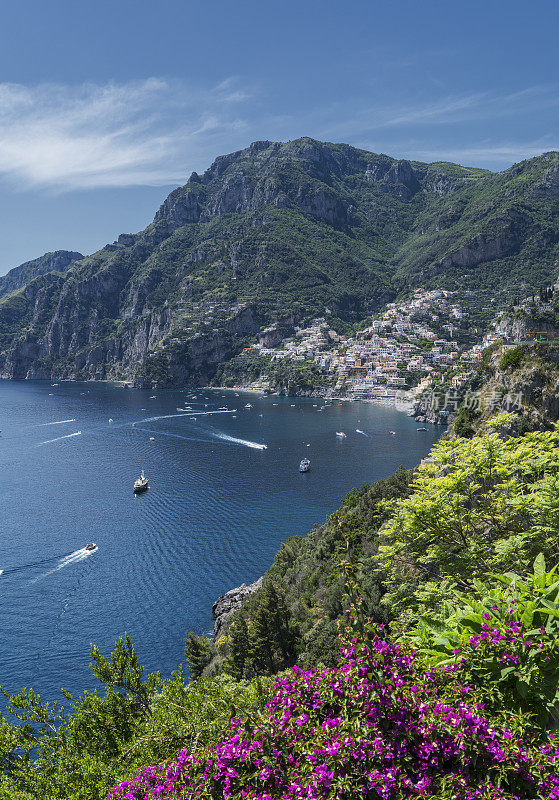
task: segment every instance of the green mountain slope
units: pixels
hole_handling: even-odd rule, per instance
[[[84,258],[81,253],[71,251],[59,250],[61,251],[49,252],[36,259],[24,263],[19,266],[12,269],[5,275],[0,278],[0,297],[17,290],[21,288],[37,277],[53,271],[60,272],[65,272],[78,260]]]
[[[477,290],[512,292],[521,284],[537,286],[555,276],[558,253],[559,154],[551,153],[516,166],[499,175],[451,164],[400,161],[340,144],[321,143],[305,137],[288,143],[256,142],[245,150],[219,157],[203,175],[193,174],[185,185],[170,194],[144,232],[121,235],[116,242],[79,261],[66,274],[39,276],[0,301],[0,376],[9,377],[131,378],[140,383],[183,383],[209,380],[219,365],[239,352],[263,327],[277,321],[290,325],[323,314],[359,323],[399,293],[420,285],[474,285]]]

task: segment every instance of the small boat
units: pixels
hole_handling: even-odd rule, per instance
[[[306,458],[305,458],[303,459],[302,459],[299,466],[299,470],[301,473],[308,472],[310,469],[310,460]]]
[[[343,432],[336,432],[336,436],[340,437],[341,438],[346,438],[346,434]]]
[[[96,549],[97,547],[96,543],[93,542],[86,544],[85,549],[87,551],[92,551]]]
[[[108,422],[111,423],[113,423],[113,419],[111,418],[109,418]]]
[[[396,431],[392,430],[390,430],[389,433],[391,435],[396,435]]]
[[[427,431],[427,428],[425,427],[419,427],[418,426],[417,431]]]
[[[58,383],[54,383],[50,385],[54,387],[60,386],[59,385]]]
[[[149,437],[150,442],[151,441],[154,441],[155,439],[155,437]]]
[[[253,408],[253,405],[251,403],[247,403],[244,407],[247,409]]]
[[[149,399],[156,399],[157,396],[150,396]]]
[[[147,491],[149,488],[148,479],[145,477],[143,469],[141,475],[134,483],[134,493],[141,493]]]

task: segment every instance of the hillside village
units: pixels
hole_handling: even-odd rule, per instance
[[[463,301],[474,294],[470,292],[417,289],[409,301],[387,304],[384,312],[367,327],[350,336],[341,334],[332,328],[325,317],[314,319],[308,327],[295,329],[294,335],[285,338],[275,347],[266,346],[266,330],[258,342],[245,349],[245,356],[252,352],[268,358],[272,361],[284,360],[313,363],[329,376],[332,393],[354,399],[370,399],[379,401],[392,402],[404,391],[414,389],[414,394],[420,392],[449,368],[456,368],[455,383],[465,382],[469,376],[469,363],[478,356],[478,351],[470,346],[464,332],[471,323]],[[264,389],[268,387],[267,381],[259,381],[253,385]]]

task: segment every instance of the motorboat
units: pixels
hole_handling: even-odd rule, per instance
[[[340,438],[346,438],[346,434],[343,432],[336,432],[336,436]]]
[[[134,493],[141,493],[147,491],[149,488],[148,479],[145,477],[143,469],[141,475],[134,483]]]
[[[86,544],[85,549],[87,551],[92,551],[96,549],[97,547],[96,543],[93,542]]]
[[[109,418],[108,422],[111,423],[113,423],[113,419],[111,418]]]
[[[302,459],[299,466],[299,470],[301,473],[308,472],[310,469],[310,460],[306,458],[305,458],[303,459]]]
[[[427,431],[427,428],[425,427],[419,427],[418,426],[417,431],[423,431],[421,432]]]
[[[254,406],[250,403],[247,403],[244,407],[247,409],[249,409],[253,407]]]
[[[396,435],[396,431],[392,430],[390,430],[389,433],[391,435]]]

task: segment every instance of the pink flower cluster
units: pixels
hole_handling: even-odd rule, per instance
[[[550,736],[543,745],[522,741],[506,727],[483,715],[480,709],[455,700],[451,705],[443,699],[442,676],[435,670],[422,675],[414,654],[376,636],[366,645],[353,638],[337,668],[320,671],[303,671],[296,667],[277,681],[274,695],[262,713],[249,720],[231,719],[232,732],[210,751],[203,753],[181,751],[173,764],[142,769],[132,780],[123,782],[109,793],[106,800],[159,800],[202,798],[222,798],[226,800],[314,800],[325,798],[362,798],[366,800],[401,800],[405,798],[446,798],[454,800],[525,800],[532,798],[559,799],[559,748]]]

